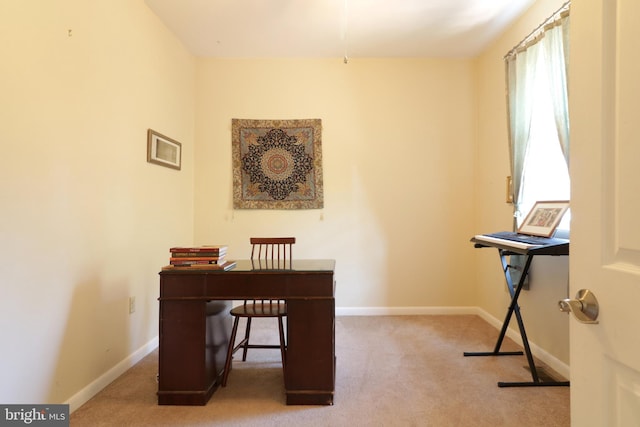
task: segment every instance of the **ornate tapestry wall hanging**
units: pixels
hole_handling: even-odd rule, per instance
[[[285,120],[258,120],[232,119],[233,191],[233,206],[237,209],[314,209],[323,208],[323,198],[321,140],[321,119]]]

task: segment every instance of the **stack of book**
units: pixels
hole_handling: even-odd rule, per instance
[[[211,268],[216,268],[225,269],[231,262],[226,260],[227,245],[204,245],[206,246],[182,247],[174,247],[170,248],[171,255],[170,260],[170,264],[177,267],[204,266]]]

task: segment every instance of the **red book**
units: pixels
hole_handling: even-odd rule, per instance
[[[201,263],[216,263],[223,262],[224,260],[224,256],[210,257],[201,257],[195,256],[197,257],[170,257],[170,261],[173,262],[184,262],[197,261]]]
[[[226,255],[226,251],[224,252],[171,252],[171,256],[174,257],[220,257]]]
[[[226,253],[227,249],[227,245],[204,245],[202,246],[197,246],[191,247],[187,246],[179,247],[174,247],[170,248],[170,252],[175,253],[203,253],[201,252],[221,254]]]
[[[170,265],[179,266],[183,266],[202,265],[210,265],[212,264],[208,261],[170,261]],[[215,263],[212,265],[216,265]]]
[[[215,270],[222,270],[226,271],[231,269],[236,266],[236,261],[225,261],[220,264],[178,264],[173,264],[169,266],[163,267],[163,271],[174,269],[192,269]]]

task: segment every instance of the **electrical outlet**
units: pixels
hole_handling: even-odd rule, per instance
[[[136,308],[136,303],[135,296],[131,296],[129,299],[129,313],[131,314],[135,312]]]

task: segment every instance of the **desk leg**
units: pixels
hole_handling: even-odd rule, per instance
[[[217,387],[223,369],[229,337],[230,321],[230,301],[214,301],[208,302],[200,300],[160,300],[159,345],[159,380],[157,396],[159,405],[205,405]]]
[[[335,378],[335,302],[334,298],[321,299],[287,300],[287,347],[285,377],[286,399],[288,405],[333,405]]]
[[[523,344],[528,364],[532,377],[532,382],[498,382],[499,387],[551,386],[569,386],[569,381],[541,381],[537,371],[528,340],[523,320],[520,311],[518,303],[518,299],[525,281],[534,255],[527,255],[526,261],[519,281],[516,287],[514,287],[506,257],[508,255],[507,251],[499,249],[500,260],[511,297],[511,301],[495,347],[492,352],[465,352],[463,356],[494,356],[517,355],[523,355],[523,351],[507,352],[501,352],[500,349],[508,328],[512,315],[515,315]]]

